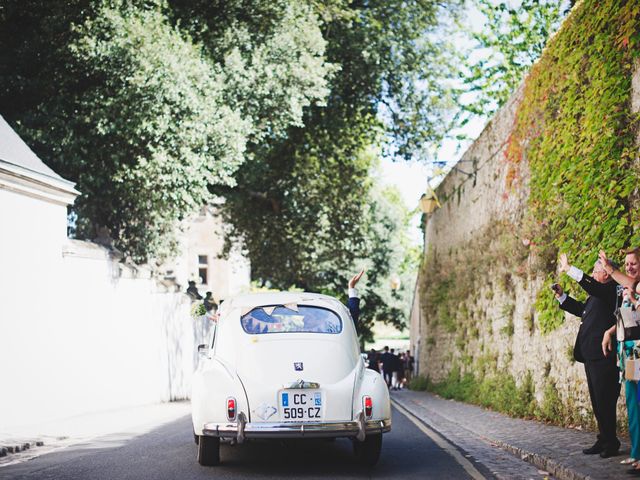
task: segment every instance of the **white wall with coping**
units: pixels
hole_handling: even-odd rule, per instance
[[[66,206],[64,202],[5,187],[0,181],[0,328],[0,430],[96,411],[184,398],[189,395],[191,375],[194,369],[200,329],[189,315],[190,302],[185,294],[168,290],[145,271],[136,271],[111,258],[108,250],[87,242],[68,240],[66,234]]]

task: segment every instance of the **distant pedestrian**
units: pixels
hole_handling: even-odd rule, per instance
[[[367,369],[368,368],[377,372],[379,372],[379,365],[378,367],[379,356],[378,352],[373,348],[371,348],[371,349],[367,355],[368,365]]]
[[[404,363],[405,359],[404,357],[404,353],[400,353],[397,357],[398,358],[397,362],[396,381],[396,390],[399,390],[403,388],[405,380],[404,373]]]
[[[391,349],[390,354],[391,352],[392,358],[392,369],[391,386],[392,390],[398,390],[399,374],[401,367],[401,363],[400,359],[396,353],[395,355],[395,349]]]
[[[395,356],[389,352],[389,347],[385,346],[382,353],[380,357],[380,361],[382,365],[383,377],[388,387],[391,387],[394,366],[395,364]]]
[[[404,378],[405,378],[405,382],[409,382],[411,380],[414,366],[414,357],[410,355],[410,350],[405,351],[404,360],[404,369],[405,373]]]
[[[188,287],[186,291],[187,294],[191,297],[192,301],[199,300],[203,298],[199,293],[195,283],[195,281],[189,281],[188,283]]]

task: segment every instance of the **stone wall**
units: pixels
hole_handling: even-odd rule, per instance
[[[541,333],[534,302],[544,280],[536,275],[536,256],[528,250],[529,239],[519,237],[528,199],[528,177],[526,157],[520,167],[518,178],[513,182],[505,154],[514,123],[516,109],[522,97],[521,88],[495,116],[436,190],[442,207],[428,216],[425,229],[425,264],[418,281],[420,301],[413,304],[411,337],[412,349],[418,352],[419,371],[436,383],[445,380],[454,367],[463,373],[472,373],[479,382],[484,376],[500,374],[511,376],[520,387],[527,378],[532,378],[537,402],[543,405],[550,384],[554,388],[560,401],[572,412],[572,422],[589,424],[591,418],[588,392],[582,364],[573,361],[571,354],[580,319],[567,314],[563,325],[548,334]],[[470,279],[470,284],[459,288],[464,298],[458,311],[435,314],[441,300],[455,294],[457,285],[447,285],[447,293],[433,287],[447,270],[456,270],[457,282]],[[640,70],[636,68],[632,84],[632,109],[639,111]],[[444,317],[451,317],[447,324],[433,319]],[[509,243],[509,248],[497,248],[497,243]],[[496,251],[511,253],[496,257]]]

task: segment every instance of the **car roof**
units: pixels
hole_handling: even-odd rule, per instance
[[[294,303],[299,304],[314,305],[328,307],[335,310],[341,307],[342,303],[334,297],[317,293],[307,292],[262,292],[258,293],[243,294],[226,300],[222,306],[224,310],[228,310],[239,307],[245,312],[253,308],[269,305],[282,305]]]

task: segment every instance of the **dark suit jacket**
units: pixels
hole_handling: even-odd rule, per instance
[[[389,352],[383,352],[380,357],[380,362],[382,363],[384,372],[391,372],[395,371],[397,361],[396,359],[397,357]]]
[[[360,313],[359,304],[359,297],[350,297],[347,301],[347,307],[355,324],[356,330],[359,334],[359,317]]]
[[[604,332],[616,322],[614,314],[617,302],[616,282],[610,281],[604,285],[585,273],[579,284],[589,295],[585,302],[581,302],[569,296],[560,306],[563,310],[583,318],[577,335],[573,353],[576,361],[583,363],[587,360],[597,360],[608,359],[615,362],[615,355],[604,356],[601,346]]]

